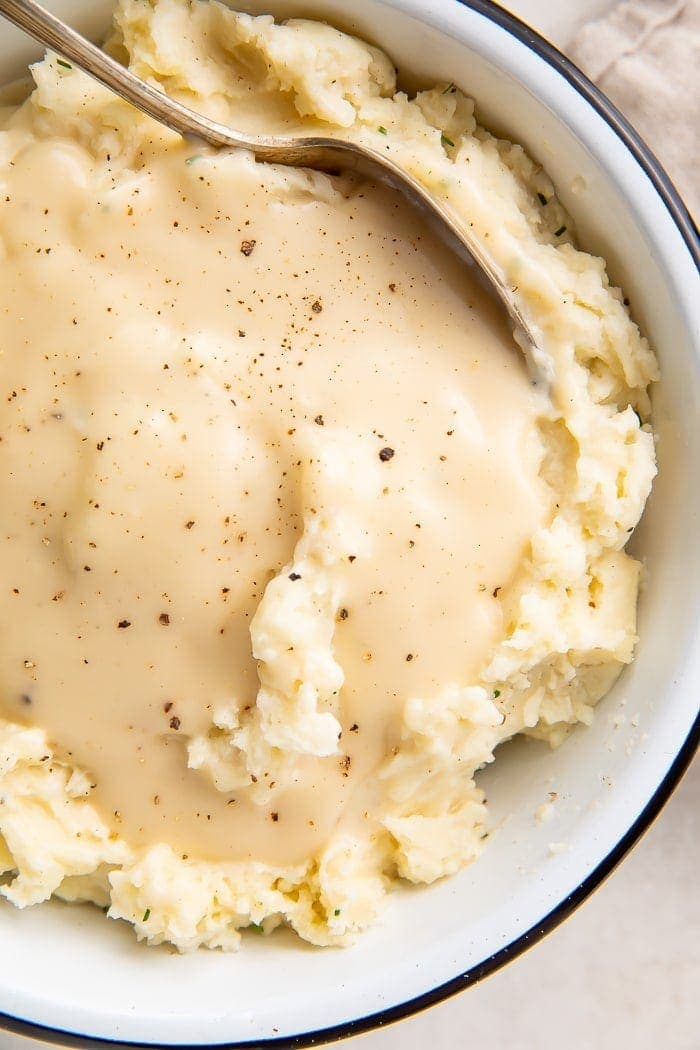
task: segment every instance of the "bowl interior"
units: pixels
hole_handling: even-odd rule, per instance
[[[250,937],[236,957],[205,952],[185,957],[136,945],[128,928],[105,921],[95,908],[52,905],[22,913],[0,904],[0,941],[9,960],[0,982],[0,1013],[82,1035],[169,1045],[219,1043],[279,1037],[340,1025],[404,1003],[483,963],[536,925],[594,872],[636,821],[670,769],[691,728],[697,708],[698,669],[697,630],[700,565],[695,540],[700,513],[699,363],[692,341],[697,328],[697,276],[679,230],[646,174],[617,136],[568,82],[536,53],[485,16],[453,0],[426,5],[419,0],[357,0],[350,8],[339,0],[243,4],[247,9],[324,17],[383,46],[406,73],[405,84],[451,79],[476,97],[481,121],[524,145],[546,167],[577,224],[583,246],[604,256],[631,300],[633,313],[658,351],[664,375],[654,400],[660,473],[634,546],[648,566],[640,608],[638,657],[599,708],[593,727],[576,733],[556,752],[526,740],[508,744],[482,778],[499,828],[480,862],[456,877],[427,889],[397,891],[383,923],[346,951],[313,951],[282,931],[266,942]],[[98,37],[108,24],[109,0],[55,0],[48,6],[91,35]],[[39,52],[23,35],[3,25],[0,37],[0,82],[16,77]],[[538,824],[534,813],[552,790],[559,796],[551,822]]]

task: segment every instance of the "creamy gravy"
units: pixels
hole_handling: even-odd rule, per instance
[[[135,846],[165,840],[186,856],[290,862],[305,859],[322,845],[356,791],[397,740],[400,713],[407,696],[436,694],[447,682],[472,682],[504,628],[497,593],[514,575],[534,530],[548,518],[550,500],[538,475],[537,405],[501,313],[399,199],[380,187],[348,184],[346,195],[325,199],[234,157],[195,158],[184,145],[145,159],[143,169],[115,182],[79,147],[67,141],[37,141],[18,155],[0,195],[2,241],[0,334],[3,407],[0,423],[0,712],[5,718],[43,726],[63,756],[91,773],[95,803],[114,830]],[[301,530],[304,508],[299,478],[310,443],[340,433],[384,480],[378,495],[361,508],[371,553],[341,567],[344,598],[333,643],[346,677],[340,701],[341,753],[352,758],[349,770],[337,757],[304,761],[298,782],[267,807],[217,792],[202,774],[186,769],[185,741],[208,730],[216,704],[253,704],[258,684],[248,626],[269,579],[288,561]]]

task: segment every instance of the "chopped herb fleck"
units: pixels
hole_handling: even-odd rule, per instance
[[[560,237],[565,231],[566,233],[567,226],[563,225],[557,229],[554,234],[555,237]]]
[[[147,908],[143,916],[142,921],[143,922],[147,922],[150,917],[151,913],[151,909]]]
[[[380,125],[377,129],[378,133],[379,133],[386,136],[388,133],[386,127]]]
[[[445,88],[442,92],[443,96],[455,90],[455,85],[451,82]]]
[[[498,689],[496,689],[493,694],[494,696],[494,698],[496,698],[500,697],[501,693],[502,692]]]
[[[443,146],[454,147],[455,143],[443,132],[441,135],[441,142]]]
[[[248,928],[257,933],[260,934],[264,933],[262,925],[254,922],[250,922]]]
[[[58,65],[69,70],[72,70],[72,65],[66,61],[58,57],[57,62]]]
[[[339,916],[341,912],[339,908],[335,908],[337,909],[334,909],[334,916]]]
[[[539,192],[538,191],[537,195],[540,202],[542,206],[545,206],[548,202],[547,198],[541,193]]]

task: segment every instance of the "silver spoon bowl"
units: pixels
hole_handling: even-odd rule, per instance
[[[55,51],[83,71],[157,121],[184,136],[197,138],[215,147],[233,147],[250,151],[257,160],[295,167],[305,167],[328,172],[351,170],[388,185],[399,191],[416,207],[439,236],[466,262],[476,266],[486,285],[499,299],[509,315],[515,339],[525,356],[533,382],[547,386],[549,376],[547,362],[504,277],[466,225],[446,204],[434,196],[415,178],[386,155],[365,145],[335,137],[303,136],[288,137],[244,134],[195,112],[145,82],[33,0],[0,0],[0,14],[45,46]]]

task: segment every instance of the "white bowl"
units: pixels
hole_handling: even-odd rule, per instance
[[[700,397],[698,243],[690,221],[671,184],[646,147],[605,98],[549,44],[487,0],[389,0],[303,0],[295,12],[320,16],[385,46],[399,67],[419,79],[451,79],[477,98],[479,116],[486,125],[522,143],[549,171],[589,250],[602,254],[631,300],[633,312],[658,351],[664,375],[654,399],[660,473],[634,545],[649,567],[640,609],[638,657],[599,708],[593,728],[576,732],[558,752],[526,741],[508,745],[484,778],[495,817],[504,821],[481,860],[458,876],[426,889],[396,892],[384,921],[349,950],[312,950],[284,933],[264,942],[249,938],[238,956],[202,952],[183,957],[138,946],[126,926],[106,921],[95,909],[52,905],[23,912],[0,906],[0,941],[4,962],[0,985],[0,1026],[72,1046],[100,1040],[165,1046],[275,1043],[299,1046],[358,1032],[406,1015],[462,989],[502,965],[558,923],[600,883],[655,817],[692,757],[698,738],[700,566],[697,543],[700,514]],[[97,35],[107,27],[109,0],[65,0],[49,5],[81,29]],[[23,37],[3,24],[0,36],[0,80],[13,78],[38,51]],[[537,824],[533,814],[552,788],[560,794],[552,823]],[[294,3],[242,5],[283,14],[295,13]],[[566,844],[566,851],[550,853],[551,842]]]

